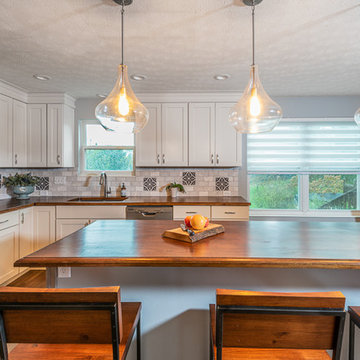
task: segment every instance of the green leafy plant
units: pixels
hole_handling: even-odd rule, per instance
[[[184,185],[179,184],[175,182],[174,182],[167,184],[165,188],[167,190],[169,190],[173,188],[177,188],[179,192],[184,193],[186,192],[183,186]]]
[[[31,173],[24,174],[20,174],[16,173],[15,175],[9,175],[8,177],[4,177],[3,184],[5,187],[22,186],[34,186],[39,183],[40,178],[36,176],[32,176]]]

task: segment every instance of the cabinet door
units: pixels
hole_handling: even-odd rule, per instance
[[[229,103],[216,103],[216,126],[215,124],[216,141],[215,148],[216,152],[215,161],[217,166],[242,166],[242,134],[237,133],[234,128],[230,124],[229,119],[229,111],[233,105]]]
[[[26,104],[16,100],[14,100],[13,103],[13,163],[13,167],[27,167],[27,121],[26,117],[27,115],[27,111]]]
[[[46,120],[46,104],[28,104],[27,119],[27,167],[46,167],[47,163],[46,148],[46,131],[47,127]]]
[[[143,130],[136,135],[136,166],[151,166],[155,167],[157,166],[161,166],[161,105],[153,103],[148,103],[143,105],[145,105],[149,112],[149,120],[147,124]]]
[[[38,206],[34,208],[34,251],[44,247],[54,242],[55,240],[55,206]]]
[[[63,162],[62,150],[63,138],[63,125],[64,127],[63,118],[63,105],[57,104],[48,104],[47,107],[47,167],[61,167]]]
[[[93,221],[89,219],[59,219],[57,220],[56,221],[56,241],[57,241],[81,229],[88,225]]]
[[[19,240],[19,257],[21,258],[28,255],[34,251],[33,234],[33,227],[34,223],[33,212],[33,208],[26,209],[20,210],[20,217]]]
[[[163,166],[188,166],[188,107],[187,103],[168,103],[166,104],[162,104],[162,148],[162,152],[161,161]]]
[[[19,270],[13,266],[14,262],[18,259],[19,251],[18,247],[19,239],[19,226],[17,225],[0,231],[0,250],[1,248],[0,257],[0,283],[1,283],[18,274]]]
[[[0,135],[0,167],[12,167],[12,158],[13,160],[12,151],[12,111],[13,101],[11,98],[1,95],[0,96],[0,130],[1,128]]]
[[[189,166],[214,166],[214,162],[215,156],[214,152],[215,148],[215,105],[212,103],[191,103],[189,106]]]
[[[62,141],[59,143],[60,147],[59,151],[60,157],[61,167],[75,167],[75,137],[74,135],[75,127],[74,123],[75,119],[74,113],[74,109],[66,105],[63,105],[63,126],[62,130],[63,136]]]

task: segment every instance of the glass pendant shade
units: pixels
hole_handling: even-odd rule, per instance
[[[268,96],[261,83],[258,74],[258,70],[256,65],[251,65],[250,80],[242,96],[236,105],[230,110],[229,120],[233,127],[240,133],[256,133],[269,132],[278,124],[282,117],[282,110],[280,106]]]
[[[360,107],[356,112],[354,116],[354,119],[357,125],[360,127]]]
[[[119,65],[119,75],[115,85],[110,94],[96,107],[95,114],[100,123],[105,129],[110,131],[139,133],[144,128],[148,121],[149,113],[145,106],[138,100],[132,89],[128,78],[127,67],[126,65]]]

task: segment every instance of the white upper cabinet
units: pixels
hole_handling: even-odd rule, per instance
[[[149,112],[149,120],[147,124],[143,130],[136,135],[136,166],[161,166],[161,104],[151,103],[147,103],[143,105],[145,105]]]
[[[187,103],[169,103],[163,104],[147,103],[145,105],[149,111],[149,121],[145,128],[140,133],[136,135],[136,166],[150,166],[154,167],[163,166],[188,166],[188,116]]]
[[[161,162],[162,166],[188,166],[188,103],[167,103],[162,105],[161,144],[162,153],[161,154]]]
[[[216,166],[242,166],[242,134],[236,132],[234,128],[231,125],[228,119],[229,117],[229,112],[233,104],[227,103],[216,103],[216,111],[215,132],[216,136],[215,149],[216,154],[215,157],[215,162]]]
[[[6,96],[0,95],[0,130],[1,128],[0,135],[0,167],[12,167],[13,158],[12,153],[12,117],[13,103],[13,99]]]
[[[74,167],[74,110],[67,105],[59,104],[47,104],[47,167]]]
[[[13,154],[12,167],[27,167],[27,107],[25,103],[13,99]]]
[[[47,127],[47,123],[46,104],[28,104],[27,121],[27,167],[47,167],[47,157],[46,140],[47,136],[46,131]]]
[[[189,166],[214,166],[215,162],[215,103],[190,103],[189,106]]]

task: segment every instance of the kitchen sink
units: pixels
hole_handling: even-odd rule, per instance
[[[112,202],[121,202],[127,199],[127,197],[79,197],[68,200],[71,202]]]

